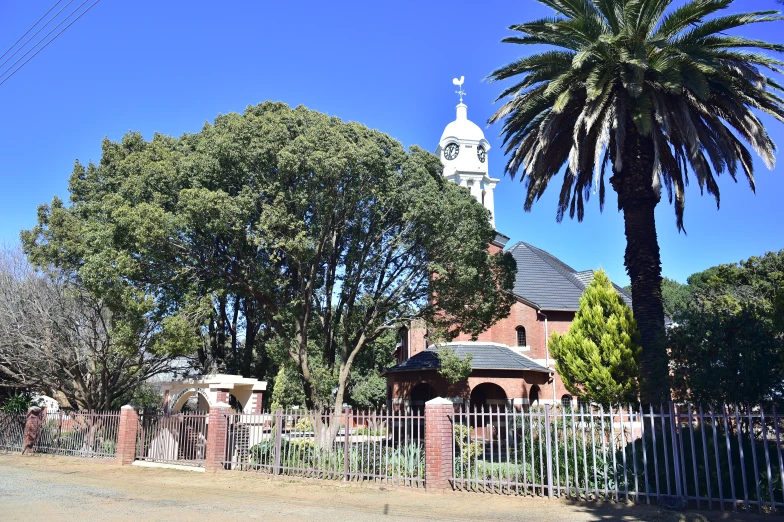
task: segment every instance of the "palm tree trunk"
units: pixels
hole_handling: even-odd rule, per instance
[[[653,146],[649,138],[639,135],[631,123],[623,154],[622,170],[609,179],[618,196],[619,210],[623,210],[626,240],[625,266],[631,281],[634,313],[640,333],[642,350],[641,361],[641,400],[643,404],[657,406],[670,400],[670,387],[668,358],[666,347],[661,281],[661,261],[654,214],[660,195],[652,186],[653,158]]]

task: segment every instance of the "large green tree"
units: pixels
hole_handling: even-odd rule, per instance
[[[70,181],[71,206],[57,202],[40,210],[38,227],[23,236],[27,252],[53,263],[66,263],[108,285],[127,286],[155,302],[161,310],[202,321],[212,315],[214,296],[229,294],[254,306],[263,322],[274,332],[301,378],[308,408],[342,407],[353,364],[359,353],[386,333],[419,318],[452,336],[462,331],[477,334],[509,312],[515,261],[507,254],[490,255],[486,247],[494,235],[487,210],[463,188],[443,180],[439,158],[414,146],[408,151],[386,134],[302,108],[292,109],[278,102],[249,106],[244,114],[224,114],[197,133],[175,138],[157,135],[149,142],[133,132],[120,142],[104,141],[100,164],[76,167]],[[75,225],[59,227],[66,220]]]
[[[784,403],[784,289],[784,251],[772,252],[737,263],[717,266],[690,278],[696,283],[691,300],[682,317],[682,321],[668,332],[676,398],[694,402],[740,404],[776,404],[780,406]]]
[[[561,220],[566,213],[582,221],[588,197],[597,190],[601,209],[606,195],[605,171],[611,166],[609,181],[624,217],[626,241],[625,265],[630,278],[634,297],[633,306],[642,341],[642,400],[655,405],[669,397],[669,384],[661,285],[661,265],[654,213],[664,187],[675,209],[676,225],[682,231],[689,170],[701,188],[719,200],[718,175],[726,172],[734,179],[741,173],[755,189],[751,147],[772,169],[775,147],[757,114],[765,112],[780,121],[784,119],[780,85],[763,72],[782,64],[761,51],[783,51],[783,45],[727,34],[734,28],[783,19],[776,11],[714,15],[732,5],[732,0],[692,0],[674,8],[672,0],[537,0],[556,11],[553,16],[509,27],[518,34],[504,39],[505,43],[549,46],[555,48],[527,56],[493,71],[491,81],[509,80],[513,83],[498,96],[505,102],[489,121],[502,122],[507,155],[506,173],[520,176],[527,188],[526,211],[543,193],[551,180],[565,166],[556,219]]]
[[[677,281],[667,277],[663,277],[661,286],[662,288],[662,298],[664,314],[672,320],[676,322],[687,306],[691,295],[691,289],[688,284],[682,284]],[[631,284],[623,288],[631,294]]]
[[[580,306],[567,334],[553,333],[549,345],[556,363],[556,368],[566,387],[571,393],[592,402],[607,406],[637,403],[639,390],[639,363],[640,357],[639,332],[631,310],[625,303],[604,272],[599,269],[581,297]]]

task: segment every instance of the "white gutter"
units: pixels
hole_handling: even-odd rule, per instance
[[[536,310],[545,318],[544,324],[545,336],[545,352],[546,357],[545,359],[546,363],[545,365],[549,370],[549,343],[548,322],[548,318],[546,314],[540,310]],[[553,374],[552,387],[553,395],[553,404],[557,404],[555,401],[557,400],[556,395],[555,379]]]

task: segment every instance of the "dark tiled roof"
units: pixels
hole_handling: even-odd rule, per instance
[[[517,271],[513,293],[521,298],[534,304],[543,310],[554,310],[575,311],[579,310],[579,300],[584,290],[590,282],[593,276],[592,270],[578,272],[547,252],[524,242],[518,242],[508,249],[517,263]],[[631,307],[631,296],[618,286],[614,286],[626,303]]]
[[[583,285],[583,289],[589,285],[593,277],[594,271],[592,270],[586,270],[588,271],[577,272],[575,275],[581,282]],[[632,297],[628,292],[618,285],[612,283],[614,288],[620,295],[628,307],[632,307]]]
[[[502,345],[489,343],[473,343],[459,344],[448,344],[447,347],[453,349],[458,356],[465,357],[470,353],[472,357],[472,369],[492,369],[525,370],[545,372],[551,371],[527,357],[519,354],[507,347]],[[415,355],[402,363],[398,364],[387,370],[387,372],[394,372],[412,370],[439,369],[439,361],[436,348],[432,346],[426,350]]]

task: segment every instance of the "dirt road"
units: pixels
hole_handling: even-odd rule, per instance
[[[266,477],[236,472],[218,474],[133,467],[119,467],[114,462],[38,455],[30,457],[0,453],[0,521],[45,521],[131,520],[135,522],[150,520],[226,521],[235,520],[293,521],[298,520],[332,521],[460,520],[546,521],[551,522],[611,520],[687,521],[708,520],[700,515],[671,513],[644,506],[624,506],[615,504],[575,503],[542,499],[514,498],[466,493],[429,493],[418,491]]]

